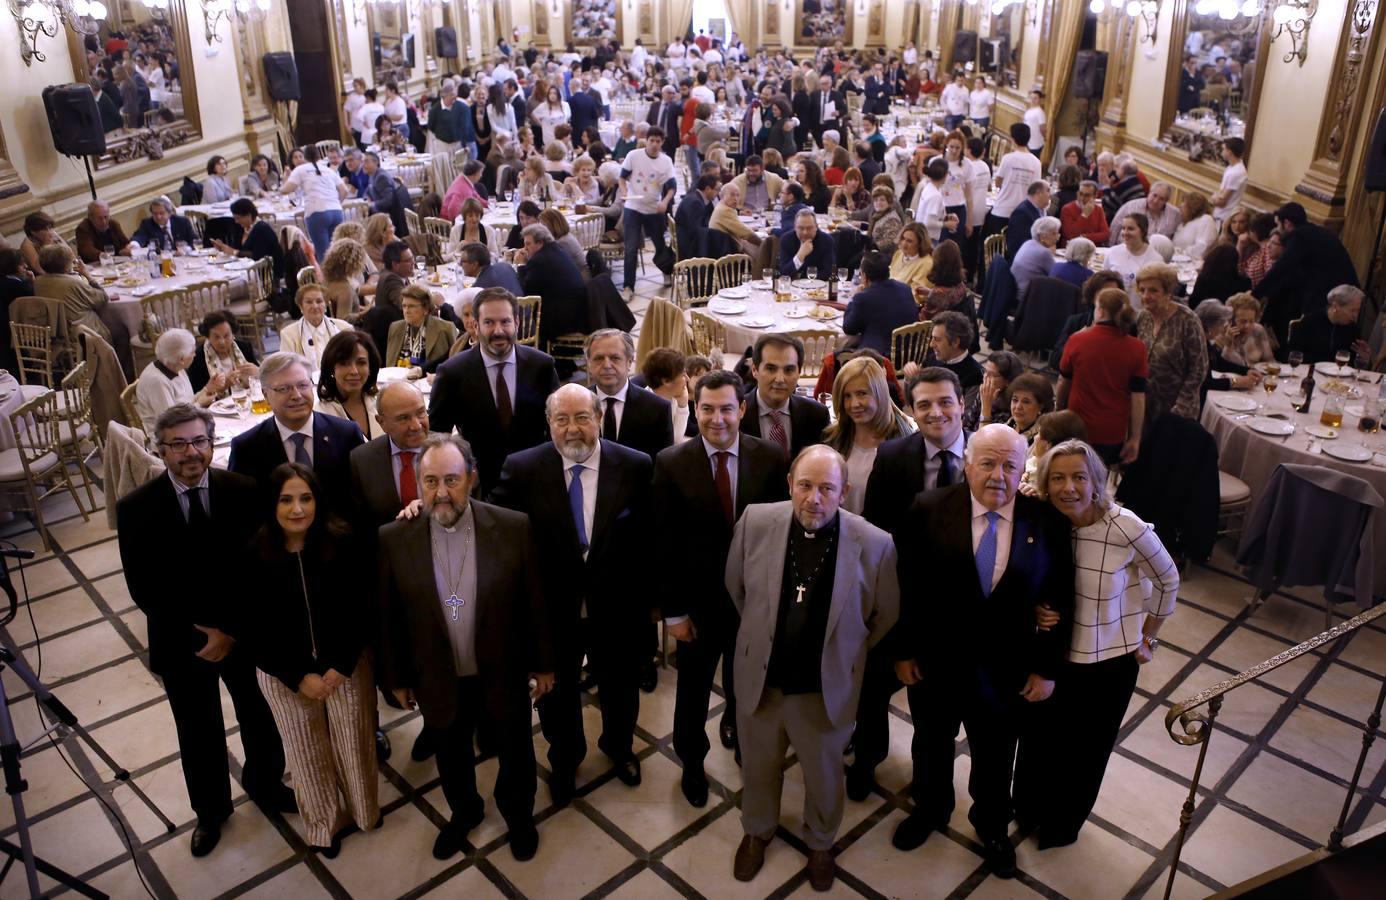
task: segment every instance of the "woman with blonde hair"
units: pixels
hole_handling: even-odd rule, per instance
[[[349,239],[354,240],[364,245],[366,240],[366,233],[364,225],[358,221],[353,220],[342,222],[334,228],[331,238],[334,243],[341,239]]]
[[[933,263],[933,246],[926,229],[923,224],[911,221],[905,224],[899,235],[897,248],[892,258],[890,268],[890,278],[908,285],[913,289],[927,289],[931,287],[929,277]]]
[[[1219,343],[1225,356],[1229,361],[1248,366],[1273,360],[1273,350],[1269,334],[1261,323],[1262,303],[1250,293],[1242,292],[1228,298],[1227,303],[1233,314],[1232,324],[1228,327]]]
[[[842,184],[835,188],[829,204],[829,210],[841,210],[843,215],[852,220],[866,220],[870,215],[872,204],[872,196],[866,189],[860,169],[851,166],[845,172]]]
[[[853,486],[841,505],[853,513],[861,514],[866,489],[880,443],[910,434],[914,429],[911,420],[892,402],[884,368],[874,357],[862,354],[846,362],[838,370],[832,387],[832,403],[836,420],[823,432],[822,441],[837,450],[847,461],[847,482]]]
[[[556,183],[567,179],[572,173],[567,161],[569,150],[566,144],[558,140],[548,142],[545,146],[543,153],[545,170]]]
[[[366,250],[358,241],[348,238],[333,241],[322,264],[323,286],[324,295],[335,318],[347,319],[356,312],[357,300],[366,279],[366,269],[369,258]]]
[[[557,195],[556,186],[552,178],[546,170],[545,161],[542,157],[533,156],[526,160],[519,178],[518,190],[523,198],[539,201],[552,201]]]
[[[1219,231],[1217,222],[1211,214],[1209,201],[1202,193],[1190,192],[1185,196],[1181,205],[1183,220],[1173,235],[1173,245],[1176,253],[1184,254],[1192,258],[1201,258],[1209,247],[1217,241]]]
[[[562,192],[564,197],[579,204],[596,204],[600,201],[602,193],[602,185],[596,174],[597,168],[593,159],[585,154],[578,157],[573,164],[573,175],[563,183]]]
[[[390,216],[385,213],[375,213],[368,218],[365,225],[365,234],[364,249],[371,262],[377,270],[383,267],[383,251],[385,246],[396,239],[396,233]]]

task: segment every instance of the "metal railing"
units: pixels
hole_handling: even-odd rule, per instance
[[[1188,795],[1181,809],[1179,829],[1164,896],[1168,900],[1172,892],[1180,858],[1196,806],[1197,794],[1211,736],[1225,695],[1244,684],[1255,680],[1327,644],[1337,640],[1386,615],[1386,603],[1382,603],[1240,673],[1216,684],[1174,705],[1165,716],[1166,729],[1173,740],[1185,746],[1199,745],[1200,749]],[[1361,751],[1338,819],[1329,837],[1327,849],[1334,853],[1342,848],[1343,832],[1369,752],[1381,723],[1383,706],[1386,701],[1386,679],[1383,680],[1374,708],[1364,724]],[[1208,712],[1199,711],[1206,706]]]

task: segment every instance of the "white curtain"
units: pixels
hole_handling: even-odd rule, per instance
[[[685,36],[691,24],[694,0],[667,0],[666,4],[668,9],[670,30],[666,38],[670,41],[677,36]]]

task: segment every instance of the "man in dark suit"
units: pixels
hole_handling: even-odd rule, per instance
[[[477,478],[476,462],[466,441],[452,434],[431,434],[425,441],[415,462],[423,516],[388,524],[379,531],[380,597],[383,611],[380,678],[404,709],[422,708],[425,725],[439,735],[437,770],[453,817],[434,841],[433,857],[446,860],[460,851],[468,833],[484,819],[485,805],[476,788],[472,742],[477,723],[484,720],[496,743],[500,763],[494,798],[508,827],[511,852],[518,861],[533,858],[539,839],[533,820],[536,768],[530,722],[530,698],[542,698],[554,685],[553,662],[529,520],[524,515],[469,499]]]
[[[1027,198],[1016,206],[1009,218],[1005,229],[1006,239],[1006,260],[1011,262],[1022,245],[1031,238],[1031,230],[1034,223],[1046,214],[1050,199],[1050,187],[1047,181],[1040,179],[1030,184],[1027,189]]]
[[[891,638],[897,677],[906,684],[913,725],[913,812],[898,825],[891,842],[902,851],[916,849],[935,828],[945,828],[954,808],[953,763],[959,726],[966,726],[971,758],[969,818],[981,840],[992,873],[1004,879],[1015,875],[1015,853],[1007,834],[1013,812],[1011,790],[1016,740],[1026,703],[1040,703],[1053,692],[1053,680],[1066,660],[1072,623],[1074,576],[1070,522],[1048,503],[1016,494],[1028,450],[1024,438],[1006,425],[983,425],[966,448],[965,482],[921,494],[907,514],[896,539],[900,552],[901,617]],[[1060,623],[1044,632],[1036,629],[1036,607],[1048,603],[1060,617]],[[957,640],[940,640],[941,635],[967,636]]]
[[[826,406],[812,399],[798,396],[795,392],[803,362],[804,346],[800,339],[791,335],[765,333],[757,339],[752,352],[753,374],[757,385],[745,395],[745,412],[740,425],[741,433],[768,440],[779,447],[791,461],[805,447],[821,442],[822,434],[829,424],[830,418]]]
[[[630,369],[635,357],[635,343],[629,333],[614,329],[602,329],[588,336],[585,348],[588,372],[599,403],[601,437],[645,454],[653,461],[659,452],[673,444],[672,419],[669,402],[650,391],[629,382]]]
[[[160,252],[172,252],[181,245],[197,243],[197,239],[190,221],[185,217],[174,214],[172,203],[160,198],[151,202],[148,207],[150,215],[142,221],[130,239],[144,251],[153,248]]]
[[[733,373],[715,369],[698,380],[692,399],[701,437],[662,451],[655,460],[653,491],[655,534],[681,534],[683,541],[660,541],[659,572],[668,573],[668,583],[661,586],[662,606],[668,633],[680,642],[673,745],[683,766],[682,791],[692,806],[701,807],[707,803],[709,786],[703,763],[710,746],[705,731],[711,688],[719,660],[732,657],[739,619],[724,583],[725,562],[735,522],[748,504],[787,499],[788,460],[779,446],[739,432],[745,409],[742,381]],[[726,748],[736,748],[734,682],[729,665],[723,672],[723,692],[726,702],[718,735]]]
[[[707,230],[713,207],[713,201],[719,191],[720,181],[715,175],[703,174],[697,180],[693,190],[687,192],[677,207],[674,217],[680,260],[701,256],[704,234]]]
[[[587,334],[588,326],[586,286],[578,269],[566,252],[559,247],[551,231],[544,224],[534,224],[523,229],[524,249],[515,255],[519,265],[518,274],[525,295],[542,297],[539,340],[542,346],[547,346],[558,336],[573,333]]]
[[[250,653],[236,642],[250,624],[238,618],[239,600],[230,587],[234,579],[206,576],[210,548],[243,548],[269,510],[252,478],[212,469],[214,422],[210,413],[192,404],[176,404],[160,414],[153,432],[167,472],[130,493],[117,506],[118,545],[130,596],[147,617],[150,668],[164,684],[177,730],[182,766],[191,806],[198,819],[190,841],[193,856],[210,854],[219,840],[221,825],[232,813],[231,785],[218,679],[225,683],[235,708],[245,754],[242,782],[248,794],[267,811],[296,811],[291,791],[281,783],[286,762],[280,737],[259,687]]]
[[[570,122],[574,137],[585,134],[588,128],[597,126],[601,115],[600,105],[590,92],[590,77],[585,74],[579,77],[578,83],[574,85],[569,98]]]
[[[890,277],[889,260],[879,252],[873,251],[862,256],[861,275],[865,287],[851,297],[845,313],[842,326],[845,334],[860,336],[859,346],[873,350],[889,359],[893,330],[918,321],[919,307],[909,286]]]
[[[364,157],[363,168],[366,174],[368,181],[364,198],[370,202],[370,213],[384,213],[390,216],[397,235],[409,235],[409,230],[404,212],[415,208],[408,190],[392,176],[381,169],[379,157],[374,152],[367,152]],[[461,105],[455,103],[454,108]]]
[[[584,655],[588,658],[600,690],[602,733],[597,745],[613,760],[617,777],[630,787],[640,784],[642,771],[631,747],[639,706],[637,680],[640,630],[650,622],[649,551],[651,544],[649,489],[653,464],[647,455],[599,437],[600,415],[595,395],[578,384],[564,385],[546,403],[552,442],[508,456],[489,502],[527,514],[533,526],[547,616],[553,640],[556,664],[554,689],[538,706],[543,732],[550,745],[550,794],[556,806],[565,806],[574,794],[577,769],[587,750],[582,724],[580,679]]]
[[[844,95],[839,91],[832,90],[832,76],[824,74],[819,78],[819,90],[812,94],[809,109],[808,129],[821,147],[822,136],[825,130],[836,130],[840,134],[844,133],[841,124],[847,110]]]
[[[456,428],[473,444],[483,494],[488,493],[498,480],[502,464],[509,453],[542,444],[549,439],[544,416],[544,401],[559,385],[552,357],[532,348],[515,344],[518,312],[515,296],[499,288],[486,288],[473,301],[480,344],[452,358],[439,367],[431,393],[429,415],[431,430],[446,433]]]
[[[897,536],[915,496],[923,491],[955,484],[962,479],[962,464],[968,435],[963,428],[963,392],[959,379],[951,370],[930,366],[913,375],[907,383],[906,394],[919,430],[905,437],[887,441],[878,448],[877,457],[865,489],[863,517],[878,527]],[[901,687],[894,673],[892,652],[882,644],[869,654],[858,711],[854,745],[856,752],[854,765],[848,769],[847,795],[857,802],[864,800],[875,787],[874,770],[887,757],[889,746],[888,718],[890,698]]]
[[[460,262],[463,272],[466,276],[474,279],[473,286],[480,290],[490,287],[499,287],[517,296],[522,295],[523,291],[518,275],[509,263],[502,261],[493,261],[489,251],[485,244],[474,242],[463,245],[460,252]]]
[[[312,468],[322,488],[322,494],[340,515],[349,516],[350,465],[349,454],[365,440],[357,424],[348,420],[316,412],[313,408],[313,385],[308,362],[296,354],[281,351],[268,355],[260,365],[259,377],[274,416],[232,439],[228,469],[252,477],[263,489],[268,487],[272,471],[285,462],[296,462]]]
[[[781,274],[797,278],[808,278],[807,270],[813,267],[818,278],[825,278],[835,268],[835,245],[833,235],[818,229],[814,212],[811,208],[806,208],[795,215],[793,231],[781,235],[778,269]]]
[[[882,62],[875,62],[872,67],[872,72],[866,81],[864,112],[880,115],[885,115],[889,113],[891,96],[893,92],[894,82],[886,76]]]
[[[1282,253],[1253,290],[1253,294],[1264,301],[1287,297],[1297,298],[1298,303],[1283,309],[1268,307],[1264,320],[1279,330],[1277,334],[1284,344],[1283,324],[1292,319],[1325,310],[1329,292],[1340,285],[1359,286],[1357,275],[1351,258],[1340,240],[1324,227],[1308,222],[1305,209],[1299,203],[1289,202],[1281,206],[1275,213],[1277,224],[1281,232]]]

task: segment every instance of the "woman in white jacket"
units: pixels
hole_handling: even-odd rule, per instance
[[[1194,259],[1201,259],[1207,250],[1218,238],[1218,224],[1211,214],[1209,200],[1200,193],[1191,192],[1186,196],[1181,205],[1183,221],[1176,229],[1172,239],[1175,252],[1186,255]]]
[[[547,146],[551,142],[555,140],[554,129],[558,124],[570,121],[571,115],[569,104],[561,99],[561,94],[557,86],[550,86],[547,90],[546,100],[535,108],[532,114],[534,121],[541,126],[543,138],[542,143]]]

